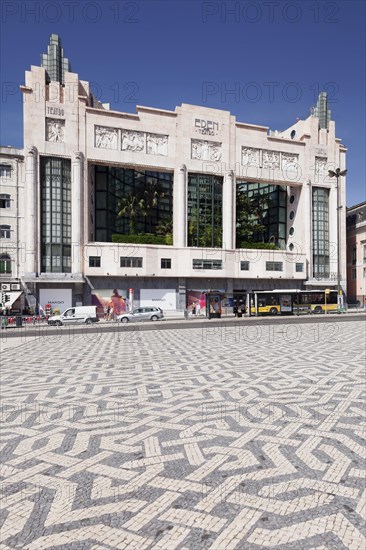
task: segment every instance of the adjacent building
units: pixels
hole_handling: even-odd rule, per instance
[[[328,177],[328,170],[346,167],[346,149],[337,136],[328,108],[326,94],[321,94],[317,106],[306,120],[299,120],[285,131],[271,131],[268,127],[240,122],[228,111],[184,104],[171,111],[138,105],[135,114],[114,111],[94,98],[89,82],[79,79],[64,56],[59,37],[52,34],[47,54],[42,55],[41,67],[32,66],[21,89],[24,97],[24,155],[25,159],[24,260],[18,268],[29,298],[43,307],[47,301],[63,306],[101,302],[111,296],[121,296],[142,305],[158,304],[165,309],[183,309],[203,291],[220,290],[229,299],[243,298],[250,290],[284,288],[336,288],[339,264],[342,289],[346,290],[345,208],[337,208],[337,192],[340,205],[345,205],[345,178],[339,178],[339,190],[335,180]],[[338,259],[338,235],[341,253]]]
[[[366,202],[347,208],[346,222],[347,226],[347,288],[348,302],[351,303],[366,306]]]
[[[24,306],[24,297],[22,291],[20,276],[23,272],[22,259],[22,238],[25,226],[21,227],[24,217],[24,158],[22,150],[9,147],[0,147],[0,272],[1,300],[6,308],[11,309],[22,310]]]

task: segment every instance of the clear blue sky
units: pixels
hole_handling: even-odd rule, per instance
[[[307,118],[320,90],[328,91],[337,134],[348,148],[347,206],[365,201],[365,1],[324,1],[315,0],[285,1],[160,1],[77,0],[68,2],[2,0],[1,6],[1,73],[2,87],[0,144],[22,147],[22,101],[18,86],[24,82],[24,71],[40,63],[40,53],[45,52],[51,32],[60,34],[66,55],[80,78],[93,82],[96,95],[116,110],[135,112],[135,104],[171,109],[183,102],[228,110],[241,121],[265,125],[280,130],[292,125],[297,117]],[[227,93],[236,88],[237,93]]]

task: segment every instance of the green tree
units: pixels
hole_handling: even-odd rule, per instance
[[[156,227],[156,234],[165,236],[173,233],[173,220],[170,218],[163,218],[158,224]]]
[[[261,234],[263,244],[265,241],[265,226],[259,222],[263,221],[264,215],[265,210],[268,210],[271,203],[270,197],[259,194],[251,199],[251,204],[253,213],[258,222],[257,232]]]
[[[152,219],[151,210],[158,205],[159,199],[164,197],[164,193],[157,181],[152,180],[148,182],[143,192],[141,199],[141,203],[142,213],[144,217],[148,219],[148,232],[151,232],[152,228]]]
[[[143,212],[142,198],[139,195],[134,193],[130,193],[130,194],[120,200],[119,205],[119,209],[118,216],[122,217],[127,215],[129,219],[130,230],[130,234],[136,234],[136,224],[138,215]]]
[[[240,243],[246,241],[250,242],[254,234],[262,233],[262,238],[264,238],[263,233],[266,227],[259,222],[262,217],[263,208],[260,202],[255,202],[249,198],[247,194],[239,192],[237,196],[237,214],[236,233],[237,243],[240,247]]]

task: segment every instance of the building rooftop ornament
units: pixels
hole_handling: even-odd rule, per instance
[[[48,46],[47,53],[41,55],[41,66],[46,69],[46,79],[47,83],[54,81],[64,84],[64,79],[65,71],[69,72],[72,70],[68,59],[64,57],[64,52],[61,43],[60,37],[56,34],[51,34],[50,38],[50,42]]]
[[[311,114],[318,118],[319,122],[319,129],[323,128],[329,130],[329,122],[331,119],[331,110],[328,109],[328,101],[326,92],[321,92],[318,97],[317,106],[311,108]]]

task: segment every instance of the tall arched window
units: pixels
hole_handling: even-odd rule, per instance
[[[11,274],[12,270],[11,265],[11,259],[9,255],[7,254],[1,254],[0,257],[0,274]]]

